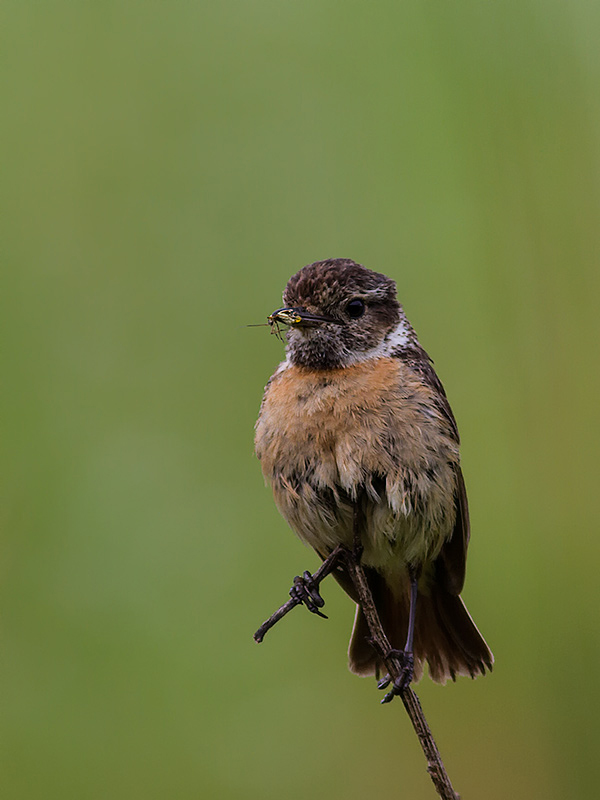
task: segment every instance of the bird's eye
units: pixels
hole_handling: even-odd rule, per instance
[[[346,311],[352,319],[358,319],[364,314],[365,310],[365,304],[363,300],[357,298],[350,301],[349,302],[346,307]]]

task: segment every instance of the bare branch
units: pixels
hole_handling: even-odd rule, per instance
[[[453,788],[417,695],[408,685],[407,686],[399,690],[393,689],[381,702],[389,702],[395,694],[399,694],[418,738],[428,763],[427,770],[434,784],[439,797],[445,800],[461,800]],[[361,606],[367,622],[372,639],[372,644],[381,655],[393,681],[400,680],[404,668],[395,657],[389,641],[382,627],[363,568],[351,552],[346,551],[346,564],[360,601]],[[358,521],[355,513],[355,544],[357,540],[356,529]]]
[[[317,587],[323,579],[333,571],[339,563],[343,562],[353,583],[369,628],[372,645],[381,656],[386,665],[394,688],[385,696],[382,702],[390,702],[394,696],[399,695],[414,728],[428,763],[427,770],[441,800],[460,800],[459,795],[454,791],[416,693],[408,686],[403,686],[402,682],[405,668],[391,646],[381,624],[364,570],[360,563],[362,548],[360,535],[358,507],[355,503],[354,516],[354,539],[352,552],[340,544],[328,557],[312,577],[312,584]],[[254,634],[254,640],[261,643],[267,631],[297,605],[303,601],[293,596],[270,617]]]

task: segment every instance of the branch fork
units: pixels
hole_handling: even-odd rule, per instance
[[[441,800],[460,800],[460,796],[454,790],[443,763],[438,749],[424,714],[418,697],[409,685],[412,674],[412,654],[393,649],[382,627],[361,561],[362,550],[358,504],[354,504],[354,542],[351,550],[343,545],[338,545],[312,575],[308,572],[296,577],[290,593],[290,599],[263,623],[253,636],[257,643],[262,642],[266,633],[290,611],[298,605],[303,604],[313,613],[325,618],[321,610],[324,602],[319,592],[320,583],[335,570],[338,565],[343,563],[353,583],[369,628],[372,646],[381,655],[389,674],[377,685],[382,689],[392,686],[381,702],[388,703],[396,696],[400,697],[418,738],[427,761],[427,770]]]

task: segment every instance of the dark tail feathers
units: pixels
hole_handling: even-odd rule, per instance
[[[423,673],[424,661],[428,663],[430,677],[436,682],[445,683],[450,677],[453,681],[457,675],[468,675],[473,678],[493,668],[493,655],[476,627],[460,597],[450,593],[436,582],[431,584],[428,593],[418,593],[414,645],[415,669],[414,679],[419,680]],[[408,582],[400,596],[393,593],[380,574],[369,569],[369,582],[383,627],[393,648],[402,649],[405,643],[408,620],[409,602]],[[358,607],[349,650],[349,668],[358,675],[378,675],[386,669],[369,643],[369,631],[362,611]]]

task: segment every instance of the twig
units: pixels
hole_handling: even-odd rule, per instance
[[[459,795],[455,792],[424,714],[418,696],[409,686],[391,692],[384,700],[391,700],[395,693],[399,694],[418,738],[428,763],[427,770],[439,796],[444,800],[460,800]],[[393,651],[381,624],[364,570],[352,553],[346,551],[346,564],[359,598],[360,604],[366,619],[374,647],[381,653],[393,682],[401,678],[403,668],[393,655]],[[356,551],[360,536],[358,511],[355,503],[354,524],[354,550]]]
[[[381,624],[364,570],[360,563],[362,550],[358,504],[354,505],[354,538],[352,551],[341,545],[336,548],[312,576],[312,582],[315,587],[343,561],[357,593],[360,605],[365,616],[370,633],[373,647],[380,653],[392,680],[395,684],[402,679],[403,667],[393,650]],[[441,800],[460,800],[460,796],[454,791],[417,695],[409,686],[402,688],[394,688],[381,702],[389,702],[396,694],[400,696],[420,743],[428,763],[427,770]],[[262,642],[266,632],[293,608],[302,603],[300,599],[292,597],[261,625],[254,635],[255,641]]]

